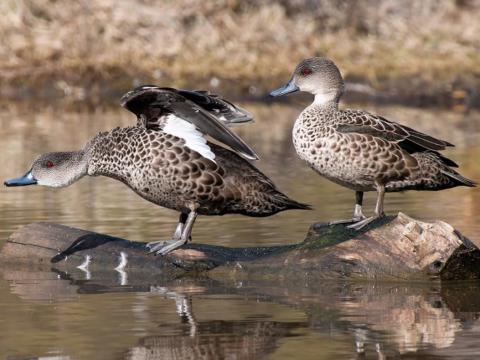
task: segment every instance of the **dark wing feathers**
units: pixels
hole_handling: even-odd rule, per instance
[[[431,151],[431,153],[435,154],[436,157],[444,164],[450,167],[454,167],[457,168],[459,167],[457,163],[452,160],[448,158],[447,158],[438,152],[436,151]]]
[[[239,137],[224,125],[221,116],[216,116],[217,110],[226,119],[225,123],[236,122],[234,118],[252,118],[247,112],[218,97],[210,95],[205,92],[196,92],[166,88],[162,88],[154,86],[141,86],[125,94],[121,100],[121,105],[138,116],[138,125],[151,129],[158,130],[162,125],[162,116],[173,114],[184,120],[193,124],[199,131],[228,146],[250,159],[258,159],[257,154]],[[237,112],[242,115],[235,115]]]
[[[242,108],[233,104],[229,101],[207,91],[197,90],[198,91],[181,90],[177,90],[178,94],[195,103],[226,124],[244,123],[252,121],[253,117],[249,112]]]
[[[409,134],[403,134],[398,131],[394,131],[397,129],[381,128],[377,126],[373,126],[369,124],[339,124],[336,129],[338,131],[344,133],[351,133],[366,134],[382,138],[389,141],[397,141],[401,139],[406,138]],[[403,129],[398,129],[400,131]]]
[[[358,133],[369,134],[373,136],[382,138],[388,141],[396,142],[403,148],[410,153],[426,151],[436,151],[443,150],[448,146],[453,146],[451,143],[437,139],[408,127],[390,121],[384,118],[370,114],[366,112],[356,111],[350,111],[348,110],[344,112],[344,116],[337,127],[337,131],[345,133]]]
[[[121,106],[137,115],[137,125],[154,129],[158,129],[160,124],[158,121],[155,125],[153,119],[159,119],[163,112],[161,104],[157,104],[157,96],[154,92],[148,91],[155,86],[142,86],[126,93],[122,97],[120,101]]]
[[[452,171],[442,171],[442,173],[455,180],[461,185],[467,186],[470,187],[476,187],[477,183],[467,178],[466,178],[455,171],[454,172],[451,168],[450,170]]]

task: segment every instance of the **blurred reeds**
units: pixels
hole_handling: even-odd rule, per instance
[[[289,0],[274,1],[232,0],[214,1],[192,0],[175,1],[133,0],[1,0],[0,5],[0,75],[2,91],[10,94],[36,92],[38,86],[50,86],[67,94],[81,96],[85,89],[103,88],[107,83],[111,89],[126,88],[145,81],[174,86],[216,85],[220,81],[233,83],[245,91],[252,85],[263,89],[286,81],[299,59],[321,54],[334,58],[347,78],[379,87],[395,88],[403,83],[425,86],[461,82],[480,82],[480,0],[370,0]]]

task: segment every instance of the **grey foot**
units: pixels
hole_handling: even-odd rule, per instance
[[[363,228],[369,224],[380,218],[384,217],[384,215],[376,215],[364,219],[351,225],[347,226],[347,228],[357,230],[359,230]]]
[[[145,245],[149,251],[150,252],[155,251],[155,249],[160,248],[166,244],[167,242],[167,240],[163,240],[159,241],[156,241],[150,242]]]
[[[350,219],[344,219],[332,221],[328,222],[328,225],[347,224],[352,223],[356,223],[361,221],[365,219],[366,217],[364,216],[360,216],[362,217],[354,217]]]
[[[186,241],[182,239],[176,239],[172,240],[168,240],[151,242],[145,246],[149,249],[149,253],[154,253],[158,255],[165,255],[181,246],[186,243]]]

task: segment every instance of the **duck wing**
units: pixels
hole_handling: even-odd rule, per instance
[[[164,125],[174,130],[175,135],[184,131],[187,137],[193,133],[192,126],[185,126],[186,121],[202,134],[208,135],[249,159],[256,160],[259,156],[244,141],[229,129],[224,123],[242,122],[238,119],[250,119],[243,122],[251,120],[251,116],[245,111],[218,97],[212,96],[204,92],[197,92],[150,86],[141,86],[125,94],[121,100],[121,105],[138,116],[138,125],[155,130],[164,130]]]
[[[415,130],[411,128],[388,120],[382,117],[371,114],[367,112],[350,110],[343,111],[343,116],[336,126],[337,131],[343,133],[351,133],[368,134],[392,142],[396,143],[405,150],[410,153],[429,151],[438,151],[443,150],[447,147],[454,145],[446,141],[438,139]]]
[[[253,116],[246,110],[232,103],[216,94],[211,93],[207,91],[201,90],[190,91],[188,90],[177,90],[177,93],[198,105],[215,117],[227,125],[243,123],[253,121]]]

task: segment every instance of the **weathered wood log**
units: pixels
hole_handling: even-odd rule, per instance
[[[209,277],[215,278],[252,279],[281,279],[311,281],[330,279],[424,280],[437,279],[480,279],[480,250],[451,226],[439,221],[429,223],[418,221],[401,213],[394,217],[389,217],[377,222],[360,232],[347,229],[344,225],[315,224],[311,228],[305,240],[299,244],[271,247],[231,248],[191,243],[163,257],[148,254],[145,244],[55,224],[36,223],[25,226],[11,235],[0,254],[0,264],[28,264],[32,266],[48,266],[61,272],[79,268],[88,273],[111,271],[134,273],[145,280],[174,278],[186,273],[208,271]]]

